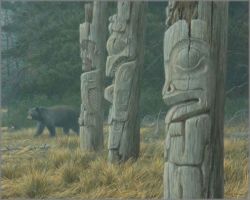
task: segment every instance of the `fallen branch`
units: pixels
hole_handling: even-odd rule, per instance
[[[1,152],[12,151],[22,151],[26,152],[27,151],[39,149],[42,150],[47,150],[51,147],[50,146],[49,144],[42,144],[38,146],[32,146],[30,145],[22,148],[18,147],[13,147],[8,145],[4,148],[0,149]]]

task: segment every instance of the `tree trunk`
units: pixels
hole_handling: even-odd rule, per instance
[[[81,48],[82,68],[83,72],[81,76],[81,100],[82,98],[81,110],[79,119],[80,131],[80,145],[81,149],[92,151],[92,150],[96,151],[103,148],[103,113],[104,75],[104,71],[106,56],[106,48],[105,50],[107,31],[107,2],[103,2],[95,1],[92,9],[92,4],[85,4],[85,22],[80,25],[80,42]]]
[[[223,198],[224,193],[223,172],[223,135],[224,113],[224,86],[226,63],[227,41],[228,2],[218,2],[200,1],[184,2],[170,1],[167,10],[167,18],[166,22],[167,28],[164,39],[164,54],[165,84],[163,90],[163,100],[170,108],[165,119],[166,125],[165,163],[164,174],[164,198],[168,199],[181,198],[187,199],[200,198]]]
[[[110,36],[107,42],[108,57],[106,64],[106,76],[113,78],[112,84],[105,89],[105,97],[112,105],[110,109],[108,124],[109,122],[109,137],[108,144],[109,154],[108,158],[110,162],[123,162],[130,158],[135,160],[138,156],[139,152],[140,135],[139,118],[139,82],[143,59],[143,55],[144,23],[144,10],[145,2],[138,2],[118,1],[117,14],[110,17],[110,22],[109,26]]]

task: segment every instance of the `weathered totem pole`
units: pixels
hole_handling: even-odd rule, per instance
[[[181,2],[170,0],[166,10],[167,18],[166,22],[167,28],[164,38],[164,56],[165,82],[163,90],[163,100],[170,108],[165,119],[166,127],[164,183],[164,199],[182,199],[205,198],[223,198],[223,132],[224,86],[227,40],[227,2],[213,2],[203,1]]]
[[[135,160],[138,156],[139,150],[140,134],[138,106],[139,106],[139,80],[143,57],[143,51],[142,44],[143,46],[144,22],[144,2],[117,1],[117,14],[110,17],[109,22],[110,20],[109,28],[110,36],[107,42],[107,46],[108,56],[106,64],[106,76],[113,78],[112,84],[105,89],[105,97],[112,105],[110,109],[108,122],[109,124],[109,134],[108,147],[109,153],[108,158],[110,162],[123,162],[130,158]]]
[[[103,104],[104,84],[106,53],[106,42],[107,30],[106,26],[107,20],[107,2],[101,2],[95,1],[93,8],[91,4],[85,4],[85,22],[82,24],[80,24],[80,46],[82,62],[82,68],[83,72],[81,76],[81,100],[82,98],[81,110],[79,119],[80,131],[80,145],[81,149],[92,151],[93,150],[95,151],[103,148]]]

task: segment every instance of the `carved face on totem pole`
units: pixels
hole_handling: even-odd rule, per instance
[[[95,69],[94,60],[96,59],[94,59],[96,52],[96,46],[94,42],[89,39],[89,37],[91,29],[91,24],[87,22],[80,24],[80,56],[82,59],[82,69],[84,72],[89,71]]]
[[[96,69],[95,58],[97,54],[96,48],[96,44],[92,39],[91,41],[92,33],[91,34],[92,25],[88,22],[84,22],[86,23],[80,24],[80,46],[82,62],[82,68],[83,72],[81,76],[81,96],[82,102],[81,107],[81,111],[79,119],[79,124],[83,126],[96,126],[96,120],[95,113],[99,112],[100,108],[99,109],[101,99],[99,89],[100,91],[100,76],[99,69]]]
[[[136,22],[139,20],[132,20],[137,16],[132,13],[132,2],[124,1],[118,3],[118,10],[117,14],[110,17],[109,20],[109,28],[110,36],[107,42],[107,47],[108,55],[106,65],[106,76],[113,78],[112,84],[105,88],[104,97],[112,104],[110,108],[108,123],[109,123],[109,138],[108,143],[110,161],[124,159],[130,152],[126,150],[130,145],[128,141],[130,136],[127,135],[132,134],[131,138],[133,138],[134,130],[137,125],[130,125],[137,121],[135,113],[137,100],[135,95],[139,67],[137,61],[136,52],[137,48],[136,44],[138,39],[135,33],[136,29]]]
[[[206,22],[198,19],[191,20],[190,24],[185,20],[179,20],[170,26],[165,33],[164,44],[164,54],[165,82],[163,90],[163,100],[170,108],[166,117],[166,143],[164,155],[165,159],[164,180],[164,197],[167,198],[201,198],[203,193],[207,193],[208,183],[204,181],[209,174],[206,173],[210,160],[210,154],[209,150],[211,130],[211,108],[214,101],[214,91],[215,87],[214,74],[214,67],[210,57],[210,49],[208,41]]]
[[[134,72],[135,72],[136,65],[135,61],[130,61],[135,58],[135,47],[133,44],[136,38],[132,38],[128,30],[128,21],[130,17],[129,7],[131,3],[125,1],[121,4],[118,4],[118,14],[114,15],[109,18],[110,23],[109,26],[110,36],[107,42],[107,47],[108,55],[106,65],[106,75],[110,77],[115,77],[112,85],[108,86],[105,90],[105,98],[113,104],[112,111],[111,111],[113,119],[121,121],[126,121],[127,117],[127,112],[128,102],[130,91],[130,86],[132,82]]]
[[[182,121],[193,116],[208,112],[209,112],[214,97],[213,95],[215,87],[215,84],[213,80],[214,72],[213,66],[210,60],[210,49],[207,40],[207,31],[206,22],[199,20],[192,20],[190,27],[185,20],[179,20],[170,27],[165,33],[164,46],[164,56],[165,78],[165,82],[163,90],[163,99],[165,103],[171,107],[166,118],[166,123]]]
[[[115,76],[115,73],[120,64],[127,62],[128,59],[133,60],[134,59],[136,55],[135,50],[136,49],[133,44],[134,43],[136,42],[136,38],[132,38],[132,36],[130,32],[128,32],[128,21],[130,17],[129,7],[130,7],[131,2],[127,2],[125,0],[122,4],[118,4],[118,14],[114,15],[109,18],[109,31],[111,35],[110,36],[107,42],[107,47],[108,55],[106,65],[106,76],[113,77]]]

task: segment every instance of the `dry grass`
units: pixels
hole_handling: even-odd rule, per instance
[[[79,150],[79,138],[74,135],[66,136],[60,133],[53,139],[49,138],[47,133],[38,138],[32,138],[33,129],[27,129],[22,131],[11,133],[3,133],[1,144],[2,148],[6,146],[20,148],[15,150],[3,152],[2,157],[1,174],[2,198],[68,198],[72,197],[89,199],[96,198],[163,198],[163,150],[164,142],[161,138],[141,141],[141,150],[139,159],[135,162],[129,161],[122,165],[114,165],[107,163],[107,150],[99,154],[83,152]],[[225,139],[225,198],[235,198],[246,197],[248,190],[248,168],[247,164],[248,156],[248,141],[244,140],[233,140]],[[49,144],[50,148],[46,150],[37,148],[30,149],[29,145],[41,145],[43,144]],[[144,128],[142,132],[142,138],[149,137],[151,130]]]
[[[248,132],[248,129],[249,125],[247,119],[246,122],[244,122],[242,121],[235,124],[236,123],[231,123],[226,125],[225,128],[225,133],[230,134],[240,132]]]
[[[225,197],[228,198],[234,197],[235,198],[243,198],[247,196],[248,190],[248,182],[249,184],[248,177],[248,151],[249,145],[247,141],[233,141],[227,140],[224,142],[225,148],[224,168],[225,178]]]

